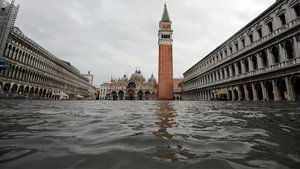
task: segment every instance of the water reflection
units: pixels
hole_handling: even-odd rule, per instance
[[[156,113],[158,121],[154,123],[156,124],[155,125],[159,127],[158,131],[153,132],[153,134],[157,137],[171,139],[173,138],[174,134],[169,133],[168,130],[169,129],[175,127],[179,126],[178,125],[175,121],[174,119],[177,115],[178,116],[173,104],[167,103],[161,103],[157,112]]]
[[[160,128],[152,134],[155,135],[153,136],[160,138],[171,140],[174,136],[175,135],[171,133],[167,130],[173,128],[178,126],[178,125],[175,120],[175,119],[178,115],[175,108],[174,109],[174,105],[167,102],[168,103],[163,103],[159,104],[159,107],[157,112],[155,113],[158,121],[155,122],[155,125]],[[158,158],[159,160],[163,160],[178,161],[177,150],[176,148],[172,148],[169,144],[165,146],[156,146],[154,154],[153,153],[154,158]]]

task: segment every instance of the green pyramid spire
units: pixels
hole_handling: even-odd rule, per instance
[[[161,21],[164,22],[170,22],[170,18],[168,12],[166,3],[165,2],[164,9],[164,10]]]

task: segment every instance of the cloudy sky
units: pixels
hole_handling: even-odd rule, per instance
[[[95,76],[95,85],[98,86],[105,81],[110,80],[111,74],[115,77],[120,77],[125,73],[130,75],[134,71],[136,67],[140,67],[146,78],[150,76],[152,72],[157,76],[158,62],[158,53],[157,36],[158,24],[162,14],[164,0],[16,0],[17,3],[21,5],[16,25],[29,37],[54,54],[61,59],[71,62],[76,67],[84,74],[90,70]],[[170,17],[173,22],[174,36],[174,77],[180,77],[189,68],[210,52],[245,25],[270,6],[276,0],[168,0],[168,6]]]

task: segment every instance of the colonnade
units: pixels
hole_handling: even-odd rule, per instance
[[[211,90],[195,91],[188,93],[184,96],[186,100],[221,100],[244,101],[269,101],[292,100],[300,100],[300,74],[294,74],[296,75],[284,76],[276,78],[259,81],[255,81],[251,83],[248,83],[220,88],[215,89]]]

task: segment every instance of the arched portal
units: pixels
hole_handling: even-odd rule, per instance
[[[238,92],[235,88],[233,91],[233,99],[234,101],[238,100]]]
[[[28,86],[26,87],[25,88],[24,93],[27,94],[28,94],[30,90],[29,86]]]
[[[6,83],[3,88],[3,91],[6,92],[10,92],[11,83],[10,85],[10,83]]]
[[[265,85],[267,92],[268,98],[269,96],[269,100],[275,100],[274,93],[274,91],[273,86],[271,81],[266,81]]]
[[[239,86],[240,94],[240,96],[239,100],[244,101],[245,99],[245,91],[243,86]]]
[[[24,92],[24,86],[22,84],[19,88],[18,92],[19,94],[23,94]]]
[[[133,82],[129,82],[127,88],[130,89],[136,89],[136,84]]]
[[[34,92],[34,87],[31,87],[30,92],[28,93],[33,94]]]
[[[285,100],[287,100],[288,96],[287,88],[286,83],[284,78],[282,78],[277,81],[277,82],[279,93],[280,99]]]
[[[13,93],[17,93],[18,91],[18,85],[16,84],[14,84],[11,89],[12,94]]]
[[[232,100],[233,95],[232,97],[232,91],[230,90],[228,90],[228,98],[226,99],[231,100]]]
[[[254,100],[253,91],[252,87],[249,83],[247,86],[246,84],[246,89],[248,92],[249,101],[250,100]]]
[[[145,93],[146,100],[149,100],[150,94],[149,90],[148,92],[147,90]]]
[[[43,94],[43,89],[42,88],[39,90],[39,94],[41,98]]]
[[[124,98],[124,91],[120,90],[118,94],[120,100],[123,100]]]
[[[262,88],[261,83],[257,83],[256,82],[255,87],[257,94],[258,99],[257,97],[258,100],[263,100],[263,92]]]
[[[40,89],[36,88],[34,93],[37,94],[38,94],[39,90]]]
[[[298,100],[300,100],[300,75],[292,77],[291,81],[293,89],[295,95],[295,99]]]
[[[42,95],[43,98],[46,97],[47,90],[45,89],[44,88]]]
[[[133,89],[129,89],[127,93],[128,94],[128,98],[127,96],[128,100],[135,100],[135,96],[133,95],[135,95],[135,91]]]
[[[118,100],[117,92],[115,91],[113,91],[112,94],[112,99],[114,100]]]
[[[138,95],[139,100],[143,100],[143,93],[144,92],[140,91],[139,90]]]

